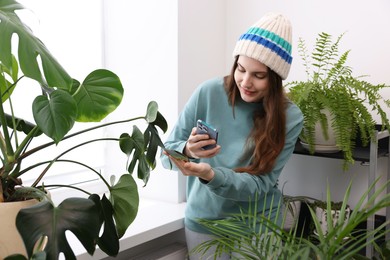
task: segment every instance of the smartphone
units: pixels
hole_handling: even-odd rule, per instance
[[[186,161],[187,162],[189,161],[189,157],[180,152],[179,152],[175,150],[165,149],[164,147],[164,151],[165,151],[174,158],[180,160]]]
[[[196,133],[199,134],[208,134],[210,138],[215,140],[217,143],[218,135],[218,130],[211,125],[207,123],[200,119],[198,120],[197,121],[197,126]],[[202,148],[207,150],[216,147],[216,144],[212,145],[207,145]]]

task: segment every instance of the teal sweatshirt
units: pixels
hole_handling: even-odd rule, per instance
[[[239,213],[240,207],[246,210],[255,199],[255,194],[258,193],[258,208],[260,212],[265,209],[267,214],[271,214],[271,218],[275,218],[276,209],[281,198],[281,194],[277,184],[279,176],[284,166],[292,154],[298,137],[302,129],[303,116],[299,108],[291,102],[287,107],[286,140],[284,148],[280,154],[272,171],[264,175],[253,175],[246,173],[238,173],[233,170],[238,167],[249,165],[250,159],[245,160],[241,158],[247,142],[247,138],[253,126],[253,112],[260,103],[248,103],[241,100],[236,103],[234,110],[235,116],[229,103],[223,84],[223,78],[214,78],[203,83],[197,88],[185,106],[165,143],[166,148],[182,152],[190,135],[192,128],[196,126],[196,120],[202,119],[219,130],[218,143],[221,147],[220,153],[212,158],[193,159],[196,163],[200,161],[209,163],[216,175],[210,182],[206,182],[197,177],[189,176],[187,180],[187,202],[185,214],[185,226],[191,230],[202,233],[210,233],[197,223],[197,219],[201,218],[210,219],[218,219],[225,218],[234,213]],[[164,168],[178,170],[169,161],[168,156],[162,155],[161,160]]]

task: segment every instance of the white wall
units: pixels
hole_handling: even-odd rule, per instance
[[[173,0],[162,1],[158,0],[131,1],[125,0],[109,0],[104,2],[105,66],[118,74],[122,81],[125,91],[124,99],[118,110],[113,113],[110,119],[127,118],[145,115],[147,105],[150,100],[158,101],[160,111],[166,118],[170,127],[175,122],[178,111],[178,70],[177,1]],[[184,185],[179,184],[178,173],[163,169],[158,159],[157,168],[152,172],[151,177],[146,187],[140,182],[139,189],[141,196],[176,202],[180,199],[179,188]],[[125,156],[119,151],[112,150],[109,145],[106,151],[107,167],[107,174],[122,174],[126,171],[124,167],[126,160]],[[131,133],[130,124],[126,128],[120,126],[110,130],[107,134],[120,134],[126,131]],[[140,121],[140,127],[144,126],[144,122]]]
[[[206,79],[225,74],[224,67],[225,62],[226,42],[225,40],[226,36],[226,0],[198,0],[196,1],[178,1],[179,8],[178,13],[178,37],[179,42],[178,49],[178,84],[179,110],[180,112],[193,91],[193,89]]]

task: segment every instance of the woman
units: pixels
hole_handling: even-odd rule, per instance
[[[206,229],[197,223],[198,218],[220,219],[239,212],[240,208],[248,208],[250,201],[254,202],[256,194],[260,197],[258,206],[259,210],[266,208],[271,217],[275,218],[277,203],[282,197],[277,182],[281,171],[293,152],[296,141],[302,129],[303,117],[300,109],[287,99],[281,81],[287,77],[291,64],[291,25],[288,19],[280,14],[268,13],[240,37],[233,52],[235,59],[230,75],[223,78],[216,78],[206,81],[197,88],[186,105],[165,144],[167,149],[179,151],[191,158],[189,162],[173,158],[165,153],[162,157],[163,166],[170,169],[173,161],[174,169],[187,176],[187,204],[185,216],[186,239],[189,251],[199,244],[212,238]],[[217,143],[206,134],[196,134],[196,123],[199,118],[217,128],[219,132],[217,147],[207,150],[201,147]],[[199,256],[190,255],[190,259],[199,259]]]

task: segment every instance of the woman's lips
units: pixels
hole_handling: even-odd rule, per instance
[[[243,89],[244,94],[250,96],[254,95],[255,93],[256,92],[250,91]]]

